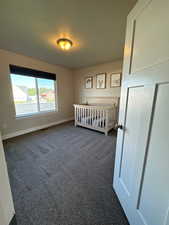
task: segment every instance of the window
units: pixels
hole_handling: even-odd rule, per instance
[[[39,99],[39,103],[40,111],[44,111],[55,110],[55,92],[54,81],[52,80],[50,80],[39,78],[37,80],[38,85]]]
[[[33,70],[21,67],[14,66],[10,65],[11,74],[11,78],[13,94],[14,102],[15,106],[16,116],[21,116],[38,113],[42,112],[55,111],[56,109],[56,93],[55,88],[56,84],[55,83],[56,77],[51,74],[45,72]]]

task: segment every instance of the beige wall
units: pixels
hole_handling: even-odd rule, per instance
[[[122,71],[122,60],[117,60],[119,61],[110,62],[112,63],[101,64],[94,66],[77,70],[74,71],[74,77],[75,93],[74,91],[75,96],[74,97],[75,103],[80,103],[85,102],[85,96],[104,97],[120,97],[120,87],[112,88],[110,88],[110,74],[118,72],[117,73]],[[106,72],[107,74],[107,78],[106,89],[96,89],[96,74],[101,73],[103,72]],[[84,78],[87,76],[93,76],[94,80],[94,84],[92,89],[85,89],[84,86]]]
[[[65,119],[69,118],[73,116],[73,109],[72,107],[74,95],[73,88],[73,78],[72,71],[63,67],[53,65],[28,57],[10,52],[2,50],[0,50],[0,130],[3,135],[9,134],[18,131],[23,130],[56,122]],[[30,117],[16,119],[15,114],[15,109],[13,101],[11,83],[10,81],[9,64],[13,64],[44,71],[55,73],[57,77],[58,95],[58,106],[59,112],[53,112],[46,114],[38,115]]]
[[[30,129],[35,127],[44,126],[51,123],[55,123],[65,119],[71,118],[73,115],[73,103],[79,103],[85,100],[85,96],[96,96],[101,97],[110,96],[120,96],[120,88],[110,88],[110,73],[122,72],[122,60],[81,69],[75,70],[71,70],[60,66],[52,65],[36,59],[7,51],[0,50],[0,64],[1,62],[0,71],[0,130],[3,136],[7,135],[24,130]],[[58,112],[53,112],[45,114],[30,116],[32,117],[16,118],[15,113],[15,108],[13,100],[11,83],[10,80],[9,64],[13,64],[44,71],[55,73],[57,77],[58,97]],[[107,85],[106,89],[97,89],[95,84],[96,80],[96,74],[102,72],[107,72]],[[84,89],[84,80],[85,76],[90,76],[90,75],[94,77],[94,87],[91,89]]]

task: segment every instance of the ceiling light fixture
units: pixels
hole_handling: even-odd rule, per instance
[[[69,50],[72,46],[73,44],[71,40],[64,38],[60,38],[62,39],[58,39],[57,42],[58,46],[63,50]]]

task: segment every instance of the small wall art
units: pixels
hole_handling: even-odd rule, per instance
[[[102,89],[106,88],[106,73],[100,73],[96,75],[96,88],[98,89]]]
[[[86,77],[85,78],[85,87],[86,89],[90,89],[93,88],[93,77],[92,76],[88,77],[90,76]]]
[[[121,73],[112,73],[110,76],[110,87],[120,87],[121,85]]]

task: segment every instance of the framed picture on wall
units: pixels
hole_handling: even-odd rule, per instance
[[[86,89],[90,89],[93,88],[93,77],[89,76],[91,77],[85,77],[85,87]]]
[[[102,89],[106,88],[106,73],[99,73],[101,74],[97,74],[96,77],[96,88],[98,89]]]
[[[121,85],[121,73],[112,73],[110,76],[110,87],[120,87]]]

